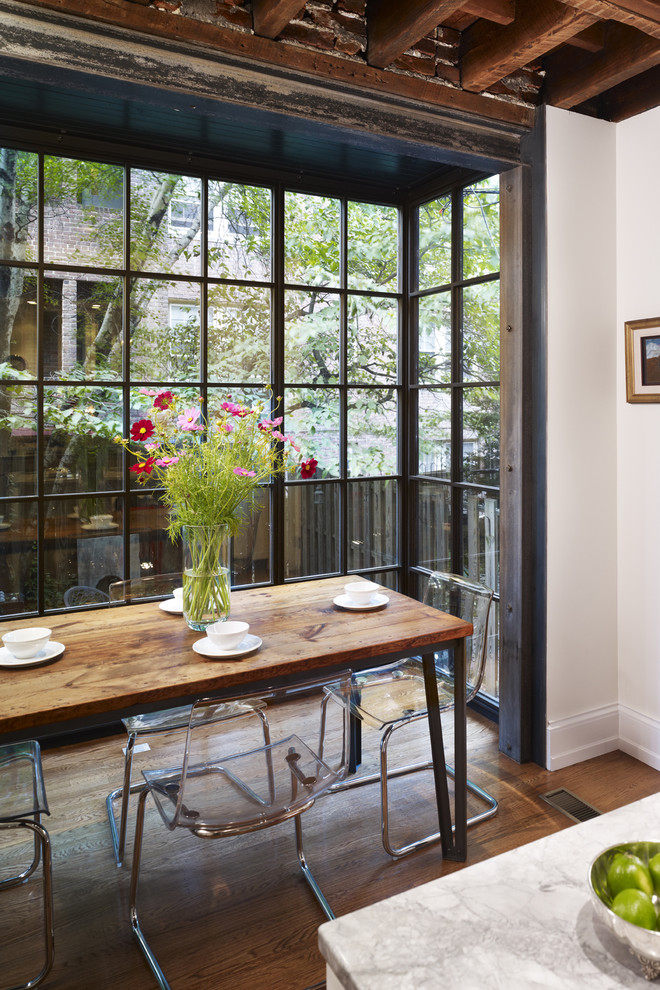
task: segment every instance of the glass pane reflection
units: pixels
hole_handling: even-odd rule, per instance
[[[0,523],[0,616],[20,614],[37,610],[38,605],[37,536],[37,507],[36,502],[17,501],[0,502],[0,515],[3,519]]]
[[[0,265],[0,380],[14,379],[19,380],[32,378],[36,376],[38,366],[37,345],[37,272],[31,269]],[[0,244],[2,239],[0,230]]]
[[[499,516],[499,495],[466,491],[463,496],[463,571],[466,576],[493,589],[495,593],[499,593],[499,563],[500,541]]]
[[[339,569],[339,535],[340,531],[339,510],[339,490],[336,484],[315,484],[313,480],[306,484],[292,485],[286,487],[285,524],[284,534],[285,542],[285,578],[289,579],[315,575],[337,573]]]
[[[398,564],[397,540],[398,524],[397,504],[398,485],[395,480],[374,481],[350,483],[348,487],[348,552],[347,567],[349,571]]]
[[[416,506],[417,538],[419,551],[418,560],[419,566],[433,570],[451,571],[451,525],[452,521],[451,504],[451,492],[449,486],[436,484],[429,482],[419,482],[416,487]]]
[[[92,492],[119,489],[123,483],[121,449],[113,440],[122,433],[122,398],[120,389],[112,387],[59,385],[44,387],[44,439],[45,489],[47,494],[62,494],[68,492]]]

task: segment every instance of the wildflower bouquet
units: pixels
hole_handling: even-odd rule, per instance
[[[184,614],[189,625],[199,629],[229,614],[229,562],[218,568],[222,544],[239,530],[247,509],[253,504],[260,484],[287,471],[299,471],[302,478],[313,478],[318,462],[312,457],[304,461],[294,440],[280,431],[282,417],[269,418],[264,403],[251,407],[235,402],[229,397],[221,405],[218,415],[204,419],[200,405],[188,405],[170,391],[141,390],[154,399],[150,415],[131,424],[130,439],[116,438],[137,460],[130,469],[142,484],[153,478],[163,487],[162,501],[170,508],[168,532],[172,540],[193,527],[204,529],[195,540],[187,540],[190,557],[183,574]]]

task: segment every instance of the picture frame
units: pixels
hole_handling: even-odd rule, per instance
[[[649,319],[625,322],[626,397],[628,402],[637,403],[660,402],[660,317]]]

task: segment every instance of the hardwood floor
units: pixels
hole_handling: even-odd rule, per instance
[[[186,835],[168,833],[151,806],[147,818],[141,881],[140,917],[146,934],[174,990],[304,990],[324,979],[324,964],[317,948],[317,928],[324,918],[299,872],[291,823],[247,837],[205,842]],[[124,735],[42,751],[51,818],[44,820],[53,841],[56,959],[45,986],[51,990],[149,990],[156,985],[132,936],[127,913],[131,855],[122,870],[115,868],[105,810],[105,796],[120,780]],[[468,865],[573,824],[538,797],[546,791],[564,786],[603,813],[655,792],[660,785],[660,773],[618,751],[551,774],[534,764],[518,765],[498,752],[496,727],[471,714],[469,733],[470,777],[500,800],[498,816],[470,830]],[[380,845],[378,787],[368,786],[321,799],[303,818],[307,858],[336,913],[341,915],[464,866],[442,862],[438,845],[393,862]],[[34,879],[27,885],[0,893],[0,970],[3,985],[32,977],[40,965],[40,883]],[[394,819],[404,822],[394,836],[396,842],[433,826],[429,774],[418,774],[393,781]],[[0,848],[0,875],[7,875],[9,855],[18,852],[3,839]],[[365,749],[378,738],[372,733],[365,737]],[[141,756],[148,766],[150,753]]]

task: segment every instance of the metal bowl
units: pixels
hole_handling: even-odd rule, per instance
[[[603,851],[593,860],[589,872],[589,886],[596,914],[615,936],[628,947],[641,963],[644,975],[647,980],[656,979],[660,974],[660,932],[642,928],[619,917],[611,908],[612,901],[607,882],[607,874],[614,857],[619,853],[628,852],[637,856],[647,865],[651,858],[660,852],[660,842],[639,841],[615,845]],[[657,895],[653,895],[653,901],[656,907],[660,907],[660,900]]]

